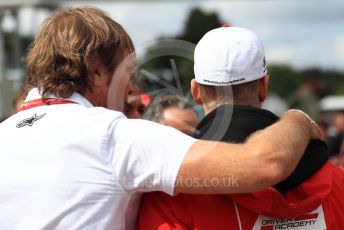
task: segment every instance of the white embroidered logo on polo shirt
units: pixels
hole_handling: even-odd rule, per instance
[[[317,209],[307,214],[292,218],[287,218],[281,219],[268,217],[261,214],[257,219],[254,226],[253,225],[253,230],[287,230],[291,229],[304,230],[322,230],[326,229],[326,224],[323,209],[321,204]]]

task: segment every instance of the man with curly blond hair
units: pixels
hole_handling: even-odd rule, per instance
[[[131,39],[122,27],[103,12],[93,8],[72,8],[57,11],[44,21],[27,56],[27,73],[30,90],[19,112],[0,124],[0,229],[134,229],[141,194],[150,191],[161,191],[171,195],[182,192],[195,193],[235,193],[261,190],[276,183],[289,175],[297,164],[309,140],[320,135],[318,128],[306,115],[298,111],[288,111],[279,122],[239,145],[197,140],[183,134],[174,129],[138,119],[129,121],[122,113],[127,94],[127,83],[134,67],[133,52],[134,48]],[[197,186],[185,186],[185,182],[195,180],[202,182],[208,178],[220,178],[229,176],[236,177],[239,187],[217,186],[204,188]]]

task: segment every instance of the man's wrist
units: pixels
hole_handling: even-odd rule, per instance
[[[293,119],[301,126],[306,128],[307,127],[308,127],[308,131],[310,131],[310,133],[306,131],[305,130],[305,134],[309,134],[311,140],[312,139],[321,139],[322,135],[322,132],[318,125],[317,126],[316,122],[311,119],[307,114],[300,110],[297,110],[293,109],[286,112],[283,117],[286,116],[287,116],[287,118]]]
[[[293,110],[289,110],[283,115],[282,119],[285,119],[296,124],[304,129],[304,135],[308,135],[309,138],[312,139],[314,135],[313,134],[313,129],[315,125],[315,122],[305,113],[300,110],[292,109]]]

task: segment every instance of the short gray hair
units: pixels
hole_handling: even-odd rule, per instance
[[[144,119],[156,122],[161,124],[165,124],[163,113],[167,108],[172,107],[173,107],[181,109],[188,109],[193,111],[197,114],[193,107],[193,105],[187,101],[184,97],[177,93],[165,93],[159,95],[154,98],[152,102],[148,107],[143,117],[143,119]]]
[[[224,104],[248,104],[252,103],[255,99],[257,94],[258,84],[261,79],[237,85],[225,86],[213,86],[205,85],[198,83],[199,87],[200,96],[204,103],[217,107]]]

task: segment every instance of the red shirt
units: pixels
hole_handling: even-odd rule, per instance
[[[270,188],[260,192],[236,195],[192,195],[182,194],[172,197],[162,193],[153,193],[145,194],[141,205],[137,227],[137,229],[141,230],[160,229],[158,230],[173,229],[192,229],[196,230],[217,229],[258,229],[262,230],[275,229],[317,229],[343,229],[344,223],[344,177],[344,171],[338,168],[330,163],[326,163],[318,172],[300,185],[289,191],[283,197],[275,188]],[[269,216],[277,219],[272,220],[265,216]]]

